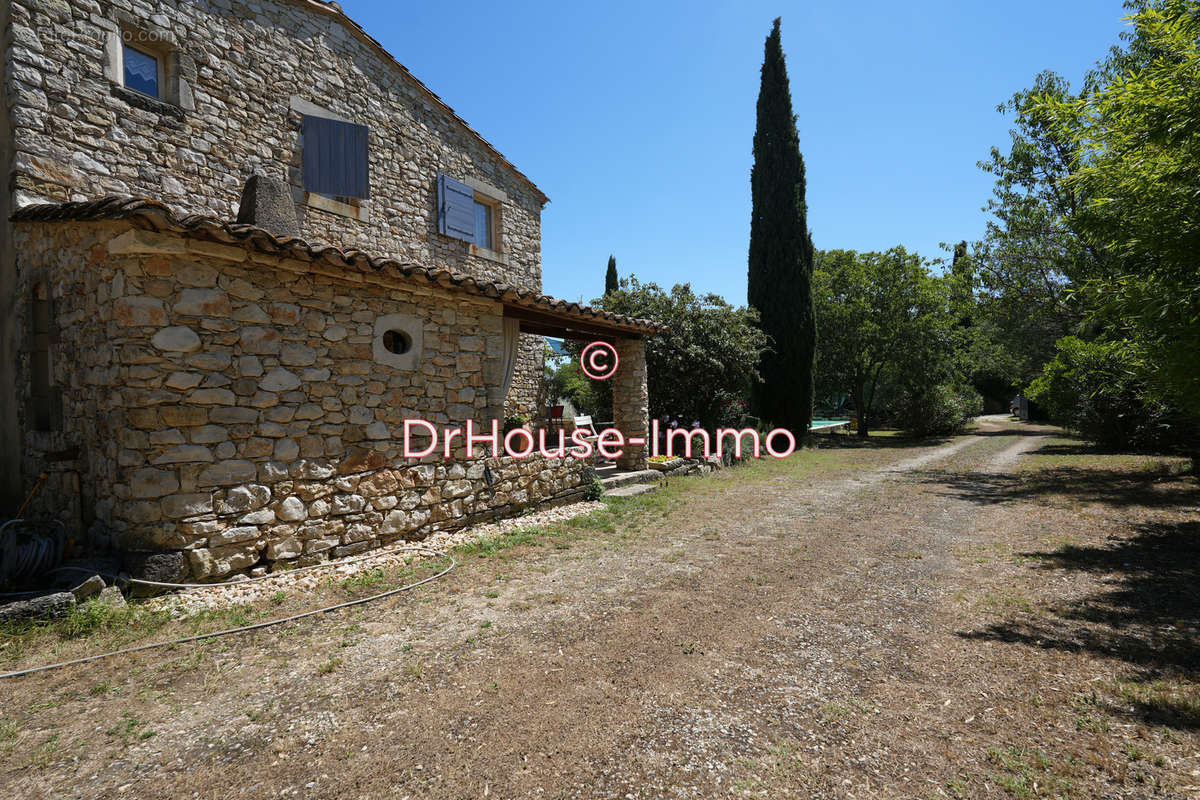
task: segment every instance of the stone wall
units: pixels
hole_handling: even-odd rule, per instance
[[[245,180],[256,171],[300,185],[301,109],[306,103],[370,128],[370,197],[365,221],[300,204],[302,237],[432,265],[438,265],[535,290],[541,289],[540,214],[545,197],[428,91],[328,7],[299,0],[164,2],[72,0],[24,0],[12,4],[9,95],[15,151],[13,178],[18,204],[41,200],[82,200],[115,193],[158,198],[186,211],[233,219]],[[487,257],[467,243],[437,234],[437,173],[488,184],[501,192],[502,259]],[[188,91],[174,104],[154,104],[115,87],[106,71],[106,41],[124,31],[151,37],[169,52]]]
[[[453,270],[541,291],[540,214],[546,197],[427,90],[328,5],[300,0],[199,0],[195,2],[124,0],[21,0],[4,6],[11,13],[6,60],[5,147],[13,168],[6,203],[89,199],[108,194],[133,194],[162,200],[181,210],[233,219],[246,178],[257,172],[290,182],[301,199],[301,109],[312,107],[370,128],[371,195],[359,219],[298,202],[302,237]],[[437,173],[489,187],[499,201],[500,253],[490,253],[437,232]],[[166,52],[179,84],[171,103],[155,103],[123,90],[112,81],[111,42],[134,31],[154,39]],[[14,469],[21,431],[16,427],[9,357],[0,358],[0,462],[9,464],[0,477],[0,496],[20,497],[34,476]],[[534,419],[541,414],[536,391],[542,371],[541,347],[523,340],[510,408]],[[0,245],[0,306],[10,321],[24,297],[12,288],[12,260],[4,252],[13,230]],[[21,331],[10,324],[0,327],[0,357],[18,349]]]
[[[517,367],[514,371],[513,383],[508,394],[505,410],[507,416],[521,416],[532,422],[540,422],[545,415],[544,368],[545,338],[537,335],[522,334],[519,341]]]
[[[53,382],[63,393],[62,430],[35,432],[25,419],[24,473],[52,473],[33,511],[56,513],[78,534],[98,521],[122,551],[185,551],[195,577],[212,578],[284,560],[310,560],[356,552],[399,537],[412,538],[535,503],[567,499],[580,494],[586,464],[576,459],[464,459],[460,449],[417,462],[401,457],[403,420],[417,416],[438,425],[484,424],[504,410],[497,388],[503,339],[500,303],[383,273],[355,283],[328,266],[132,228],[126,223],[20,223],[16,227],[24,294],[43,281],[54,304]],[[405,315],[419,321],[418,360],[408,369],[380,361],[376,321],[385,315]],[[18,386],[28,393],[30,356],[22,356]]]

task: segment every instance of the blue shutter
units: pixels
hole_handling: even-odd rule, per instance
[[[474,240],[475,230],[474,189],[443,174],[438,175],[439,233],[470,242]]]
[[[369,195],[369,169],[368,152],[369,132],[368,127],[304,114],[303,121],[303,154],[304,188],[312,193],[366,199]]]

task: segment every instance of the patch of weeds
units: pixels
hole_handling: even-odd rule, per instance
[[[414,679],[419,679],[423,673],[423,665],[419,662],[413,661],[406,664],[404,668],[405,674]]]
[[[1110,732],[1110,724],[1103,718],[1090,715],[1081,715],[1076,718],[1076,729],[1080,731],[1084,731],[1098,734]]]
[[[821,705],[822,714],[829,719],[842,719],[849,718],[853,711],[847,706],[834,702],[827,702]]]
[[[122,714],[122,722],[105,731],[108,736],[121,739],[126,747],[133,742],[145,740],[154,736],[156,732],[152,730],[144,728],[143,724],[131,712],[127,711]]]
[[[464,555],[472,555],[482,558],[495,557],[504,551],[518,546],[532,543],[538,540],[545,531],[535,527],[517,529],[507,533],[489,537],[481,536],[471,541],[458,546],[454,550]]]
[[[287,595],[285,591],[279,590],[274,593],[271,598],[271,603],[275,606],[281,605],[285,602]]]
[[[1004,774],[990,775],[991,780],[1015,797],[1022,798],[1049,796],[1069,800],[1073,794],[1073,783],[1069,778],[1061,774],[1061,770],[1047,754],[1035,748],[1009,746],[1005,748],[989,748],[988,759],[1004,770]]]
[[[343,659],[335,657],[330,659],[326,662],[317,667],[317,672],[320,674],[329,674],[338,668],[343,664]]]
[[[486,629],[491,628],[493,623],[489,620],[485,620],[484,622],[480,623],[480,629],[482,630]]]
[[[61,699],[54,699],[50,700],[45,700],[31,704],[28,710],[31,715],[36,714],[43,710],[60,706],[62,702]]]
[[[1033,609],[1027,598],[1019,594],[1002,594],[994,595],[990,593],[985,593],[982,600],[985,605],[995,608],[1001,608],[1007,610],[1017,610],[1030,613]]]
[[[765,586],[768,582],[767,578],[760,576],[748,576],[746,580],[750,583],[757,586]]]
[[[493,599],[499,597],[500,592],[495,590],[489,590],[484,593],[485,597]]]
[[[1120,682],[1113,686],[1120,699],[1158,723],[1183,728],[1200,728],[1200,694],[1193,683],[1183,680],[1159,679],[1145,682]]]
[[[968,790],[968,784],[966,779],[960,777],[950,780],[947,784],[947,789],[951,796],[955,798],[965,798],[969,797]]]
[[[810,779],[808,766],[799,753],[802,745],[795,739],[788,738],[768,747],[768,752],[771,757],[773,771],[779,776],[790,779],[799,779],[806,782]]]
[[[697,643],[693,641],[686,642],[681,642],[680,645],[683,655],[691,655],[695,653],[697,649]]]
[[[59,745],[60,733],[54,733],[44,740],[36,752],[35,759],[39,767],[43,767],[47,766],[58,752]]]
[[[19,726],[16,720],[10,719],[5,715],[0,717],[0,743],[10,742],[16,739]]]
[[[367,589],[375,587],[384,582],[387,577],[386,572],[380,568],[374,568],[344,578],[341,582],[342,589],[346,591],[353,591],[361,589]]]

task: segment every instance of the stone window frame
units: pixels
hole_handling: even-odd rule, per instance
[[[419,368],[422,360],[424,319],[416,315],[404,313],[383,314],[376,318],[373,329],[372,355],[375,361],[398,370],[414,371]],[[410,345],[405,353],[394,353],[384,345],[384,336],[392,330],[401,332],[408,338]]]
[[[194,61],[183,49],[173,31],[119,9],[115,9],[113,18],[105,20],[104,72],[111,85],[111,93],[133,106],[162,115],[183,119],[185,112],[196,110],[191,84],[196,80],[196,69]],[[126,45],[158,59],[160,96],[156,98],[125,86],[124,53]]]
[[[502,205],[508,201],[508,196],[505,191],[480,180],[471,177],[467,177],[460,181],[473,189],[475,202],[488,206],[491,210],[492,222],[492,248],[486,248],[469,242],[470,253],[475,256],[507,265],[509,261],[504,245],[503,226],[504,213]]]
[[[291,181],[294,202],[314,209],[364,222],[371,222],[369,199],[342,197],[334,197],[310,192],[304,189],[303,180],[297,167],[297,176]],[[293,114],[315,116],[353,124],[360,124],[344,116],[295,95],[289,97],[289,109]],[[299,128],[296,132],[296,159],[301,158],[303,133]]]

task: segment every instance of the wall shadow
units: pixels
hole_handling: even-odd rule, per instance
[[[1168,524],[1143,524],[1135,536],[1105,545],[1083,547],[1067,546],[1054,551],[1023,554],[1044,570],[1073,570],[1109,576],[1103,590],[1047,611],[1046,616],[993,624],[982,630],[958,633],[965,639],[998,641],[1047,650],[1084,652],[1121,661],[1135,668],[1135,676],[1120,685],[1123,704],[1109,709],[1117,714],[1133,714],[1148,722],[1182,728],[1200,728],[1200,695],[1194,683],[1200,679],[1200,520]]]

